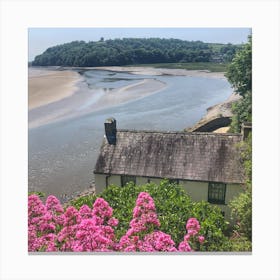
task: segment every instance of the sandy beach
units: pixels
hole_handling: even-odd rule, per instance
[[[79,74],[73,71],[59,71],[37,70],[33,70],[29,72],[28,87],[28,106],[29,110],[52,103],[60,100],[66,97],[70,96],[74,93],[76,89],[75,84],[81,79]]]

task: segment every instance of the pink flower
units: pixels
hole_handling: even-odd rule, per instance
[[[59,215],[57,214],[62,214],[64,212],[59,200],[55,197],[55,196],[52,195],[48,196],[48,197],[46,201],[46,204],[45,204],[48,211],[53,212],[53,213]]]
[[[171,236],[163,232],[159,231],[156,231],[152,233],[145,236],[144,239],[144,244],[143,246],[145,251],[177,251],[176,250],[175,246],[174,248],[175,243],[174,242],[171,238]]]
[[[29,222],[32,222],[32,218],[39,217],[45,214],[46,212],[46,208],[39,197],[37,195],[33,194],[28,197],[28,214]]]
[[[200,229],[200,225],[197,219],[195,218],[191,218],[187,220],[186,228],[188,232],[188,234],[192,236],[192,235],[196,235],[199,231]]]
[[[79,213],[82,219],[88,219],[92,218],[92,210],[86,205],[84,205],[80,208]]]
[[[201,245],[205,240],[205,237],[203,236],[198,236],[198,240]]]
[[[183,241],[179,244],[178,251],[183,252],[189,252],[193,251],[191,247],[188,242],[184,241]]]
[[[108,221],[108,225],[113,226],[113,227],[117,226],[119,222],[118,219],[114,218],[110,218]]]
[[[34,195],[29,196],[28,201],[28,251],[45,251],[49,252],[58,251],[69,251],[80,252],[89,251],[106,252],[115,251],[134,252],[138,251],[145,252],[156,252],[160,251],[169,252],[174,252],[178,251],[187,252],[193,251],[191,247],[192,242],[197,241],[201,244],[205,241],[204,235],[197,236],[200,229],[199,222],[194,217],[188,220],[186,225],[187,233],[184,237],[177,250],[175,244],[170,235],[155,229],[161,226],[156,211],[154,202],[151,196],[145,192],[141,192],[138,196],[135,207],[133,211],[133,218],[130,223],[130,226],[125,235],[120,238],[119,243],[115,238],[114,227],[118,226],[118,220],[112,216],[114,211],[105,200],[101,198],[96,199],[92,211],[88,206],[84,205],[78,210],[71,206],[64,211],[58,199],[54,196],[48,196],[45,206],[38,196]]]
[[[93,215],[98,216],[103,219],[107,218],[111,218],[112,214],[113,214],[113,210],[109,205],[107,201],[106,201],[102,198],[97,198],[93,206]]]

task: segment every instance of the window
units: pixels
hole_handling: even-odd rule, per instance
[[[208,202],[216,204],[225,204],[225,198],[226,188],[226,184],[220,183],[209,183],[208,190]]]
[[[132,182],[135,184],[136,184],[136,178],[137,177],[133,176],[122,175],[121,178],[121,185],[122,187],[126,185],[127,183]]]
[[[179,180],[177,179],[168,179],[169,183],[172,184],[179,184]]]

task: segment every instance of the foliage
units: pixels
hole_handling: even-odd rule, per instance
[[[227,77],[237,91],[242,97],[242,99],[234,104],[232,109],[234,114],[231,125],[231,132],[240,132],[242,123],[247,122],[252,122],[252,39],[249,35],[248,43],[244,45],[242,49],[236,54],[228,68]],[[232,218],[237,221],[235,227],[235,229],[239,237],[235,243],[232,243],[233,248],[240,248],[246,250],[250,247],[252,236],[252,186],[251,182],[252,178],[252,137],[250,133],[248,139],[240,144],[239,147],[247,180],[245,192],[241,194],[230,202],[229,206],[231,209]]]
[[[240,151],[242,160],[242,163],[244,167],[247,184],[249,186],[251,185],[252,179],[252,133],[249,133],[247,137],[244,141],[240,143],[238,147]]]
[[[153,197],[156,207],[162,231],[170,235],[177,245],[183,238],[185,233],[182,229],[184,228],[185,221],[192,217],[194,217],[200,221],[201,225],[201,231],[205,237],[206,241],[203,245],[199,246],[199,250],[204,251],[220,251],[222,245],[227,239],[224,233],[227,229],[227,224],[221,212],[220,208],[211,205],[207,202],[193,202],[183,189],[182,187],[171,183],[167,180],[163,180],[159,185],[152,183],[141,186],[135,186],[134,184],[130,183],[123,187],[113,186],[108,187],[101,195],[114,209],[114,215],[119,220],[119,224],[116,230],[116,236],[119,237],[124,234],[129,224],[133,211],[134,202],[140,192],[147,192]]]
[[[232,211],[232,217],[236,220],[237,220],[236,226],[235,226],[238,233],[246,238],[250,241],[252,240],[252,189],[250,185],[243,194],[242,192],[237,198],[233,199],[230,203],[230,207]]]
[[[228,70],[226,75],[230,83],[232,84],[236,91],[238,93],[242,96],[244,96],[247,92],[252,90],[252,39],[250,35],[248,38],[248,43],[245,44],[241,50],[237,52],[232,61],[229,65]]]
[[[84,252],[89,251],[110,252],[108,251],[134,252],[138,251],[143,252],[188,252],[193,251],[192,244],[203,244],[205,239],[204,235],[198,235],[200,231],[200,225],[197,219],[193,218],[188,219],[186,226],[186,234],[177,249],[170,235],[158,230],[160,223],[158,219],[154,202],[151,196],[148,193],[142,192],[137,196],[136,205],[133,211],[133,218],[130,223],[130,226],[125,235],[121,237],[119,241],[115,237],[114,229],[118,224],[118,220],[113,217],[113,210],[103,198],[97,198],[94,203],[92,209],[85,205],[78,210],[71,205],[64,211],[58,199],[54,196],[48,196],[45,206],[37,195],[30,195],[28,199],[28,251],[45,251],[49,252],[64,251]]]
[[[245,192],[240,194],[240,195],[232,200],[229,205],[231,209],[232,214],[232,218],[237,221],[235,227],[238,234],[243,238],[251,242],[252,238],[252,136],[253,135],[249,134],[247,139],[239,145],[239,149],[240,149],[244,167],[245,171],[246,179],[247,179]]]
[[[214,72],[226,72],[228,64],[228,63],[205,62],[196,62],[194,63],[167,63],[147,64],[127,65],[128,67],[131,66],[136,67],[134,66],[139,66],[146,67],[144,66],[157,68],[176,69],[195,70],[207,71]]]
[[[241,127],[242,123],[247,122],[252,122],[252,94],[249,90],[243,97],[243,98],[233,104],[232,107],[233,115],[231,124],[230,129],[231,132],[239,133],[241,131]]]
[[[38,191],[30,191],[29,193],[28,191],[28,196],[34,194],[41,198],[43,198],[47,195],[45,193]]]
[[[90,194],[88,195],[82,196],[74,199],[69,202],[70,205],[75,207],[78,211],[83,205],[87,205],[88,207],[92,207],[94,201],[96,200],[97,196],[94,194]]]
[[[243,237],[239,237],[235,239],[230,239],[229,244],[229,250],[235,252],[248,252],[252,251],[252,242],[247,240],[247,239]]]
[[[224,244],[227,242],[228,238],[225,233],[229,230],[228,226],[228,222],[226,222],[223,216],[219,207],[213,206],[207,202],[204,201],[200,202],[192,202],[192,210],[190,215],[200,220],[201,228],[201,233],[205,236],[206,240],[204,244],[200,248],[201,251],[224,251]]]
[[[209,46],[212,50],[213,51],[213,55],[216,59],[216,61],[221,62],[221,61],[225,62],[229,62],[232,61],[232,60],[235,55],[237,51],[241,49],[242,45],[234,45],[230,43],[226,44],[216,43],[213,43],[209,44]]]
[[[236,92],[242,96],[242,99],[233,104],[232,108],[233,114],[230,132],[240,132],[241,124],[245,122],[252,122],[252,39],[250,35],[247,42],[236,54],[229,65],[227,71],[226,76],[234,88]]]
[[[36,56],[32,64],[34,66],[97,66],[113,66],[134,64],[161,63],[171,63],[206,62],[212,61],[214,57],[218,56],[221,61],[226,62],[230,61],[233,55],[240,46],[234,45],[222,45],[217,48],[208,43],[204,43],[200,41],[185,41],[177,39],[143,38],[130,38],[107,40],[102,39],[95,42],[74,41],[70,43],[55,46],[47,49],[43,54]]]

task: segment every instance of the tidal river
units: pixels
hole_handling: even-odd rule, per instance
[[[63,201],[67,200],[87,188],[94,180],[93,170],[104,135],[104,121],[109,117],[114,117],[117,121],[117,128],[128,129],[155,130],[166,130],[171,131],[180,130],[193,125],[205,114],[207,108],[227,99],[233,91],[226,79],[212,77],[160,75],[146,75],[100,70],[85,70],[81,72],[83,80],[78,83],[78,89],[73,96],[51,104],[29,111],[28,167],[29,179],[28,187],[30,191],[41,191],[47,195],[53,194]]]

